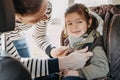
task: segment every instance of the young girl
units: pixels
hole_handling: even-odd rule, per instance
[[[101,20],[100,22],[98,19],[99,16],[96,16],[96,14],[91,12],[90,14],[90,12],[87,8],[87,7],[82,4],[77,4],[77,3],[72,5],[66,10],[65,17],[65,28],[67,36],[68,36],[70,51],[71,53],[71,50],[77,50],[85,48],[83,47],[88,47],[88,52],[89,50],[92,46],[93,43],[94,45],[94,40],[99,37],[100,37],[100,33],[96,30],[100,27],[101,22],[100,24]],[[63,79],[67,80],[67,79],[69,80],[68,76],[77,76],[83,79],[91,80],[94,79],[105,77],[109,71],[108,61],[102,46],[98,45],[97,45],[91,50],[93,54],[93,55],[89,61],[88,59],[88,61],[84,67],[77,70],[67,70],[69,71],[65,73],[66,78],[65,76]],[[73,78],[72,80],[74,80]],[[77,80],[76,78],[75,80]]]

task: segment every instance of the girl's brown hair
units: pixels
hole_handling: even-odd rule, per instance
[[[90,13],[87,7],[83,4],[79,3],[74,3],[76,4],[73,4],[67,8],[66,12],[65,13],[65,18],[67,15],[68,14],[75,12],[79,14],[87,23],[88,25],[89,23],[90,18],[92,18],[92,23],[90,27],[90,29],[89,27],[87,33],[88,31],[88,33],[92,30],[97,28],[98,24],[98,22],[96,18],[92,15]],[[64,33],[67,37],[68,36],[67,33],[66,28],[66,24],[65,22]]]
[[[69,14],[74,12],[78,12],[76,13],[80,14],[81,17],[88,23],[89,23],[90,16],[88,8],[84,5],[79,3],[74,3],[76,4],[73,4],[67,8],[67,9],[65,13],[65,17],[66,17],[68,13]]]

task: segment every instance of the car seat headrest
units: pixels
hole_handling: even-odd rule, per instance
[[[13,0],[0,0],[0,11],[1,9],[0,14],[0,33],[14,30],[15,26],[15,13],[13,4]]]

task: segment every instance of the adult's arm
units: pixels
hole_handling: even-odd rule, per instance
[[[23,63],[23,64],[28,70],[31,74],[33,78],[36,77],[38,77],[48,75],[52,73],[59,72],[59,68],[58,59],[56,58],[52,59],[48,59],[34,58],[24,58],[20,57],[20,56],[17,51],[12,41],[11,39],[10,41],[10,38],[6,36],[6,42],[5,40],[6,44],[6,50],[9,56],[10,56],[18,60]],[[1,44],[0,46],[1,48]],[[54,66],[54,70],[53,68]]]
[[[48,4],[45,14],[48,18],[47,20],[42,21],[42,20],[38,22],[34,27],[33,25],[33,38],[38,47],[42,49],[45,53],[47,53],[48,56],[50,56],[50,53],[51,49],[55,48],[53,47],[52,46],[49,42],[47,38],[46,32],[47,26],[48,23],[51,17],[52,7],[52,5],[49,0],[48,0]]]
[[[60,59],[55,58],[51,59],[47,59],[35,58],[24,58],[20,57],[20,56],[17,51],[13,43],[10,39],[10,38],[6,36],[6,42],[5,40],[6,44],[6,50],[9,55],[10,56],[18,60],[23,63],[23,64],[28,70],[31,74],[32,76],[32,78],[37,77],[44,76],[48,75],[52,73],[59,72],[60,69],[65,69],[70,68],[74,69],[72,68],[77,69],[83,67],[86,62],[92,54],[90,53],[81,54],[80,51],[76,51],[72,53],[68,56],[59,58]]]

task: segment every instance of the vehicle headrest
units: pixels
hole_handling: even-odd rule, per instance
[[[22,63],[15,59],[10,57],[1,57],[0,55],[0,80],[31,80],[31,76],[28,70],[24,67]]]
[[[1,9],[0,14],[0,32],[5,32],[14,30],[15,26],[15,13],[13,4],[13,0],[0,0],[0,11]]]

